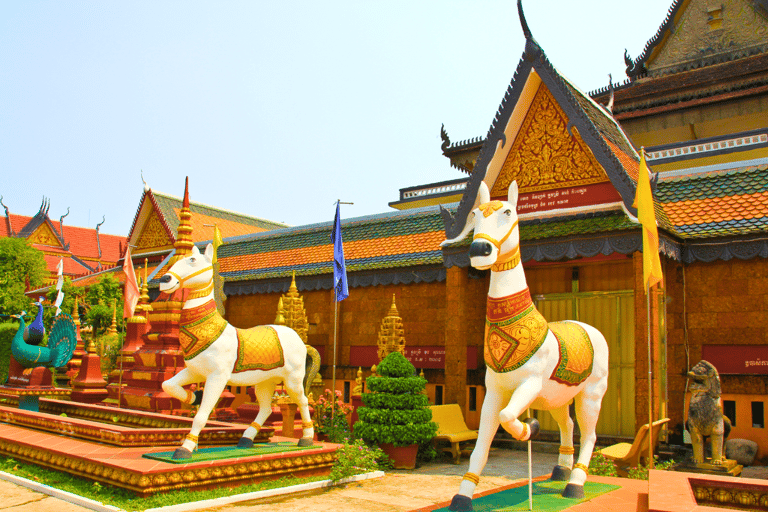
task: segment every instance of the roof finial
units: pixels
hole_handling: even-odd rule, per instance
[[[189,200],[188,179],[188,175],[185,179],[185,189],[183,201],[183,207],[185,208],[189,208]]]
[[[144,192],[145,192],[149,191],[150,187],[149,186],[145,180],[143,176],[143,169],[139,172],[141,172],[141,178],[144,186],[143,188]]]
[[[441,149],[444,154],[447,149],[448,149],[451,143],[451,142],[447,133],[447,132],[444,127],[444,124],[441,124],[441,126],[440,135],[442,140]]]
[[[9,210],[7,206],[2,202],[3,197],[1,195],[0,198],[0,204],[4,208],[6,217],[6,221],[8,226],[8,231],[11,237],[15,236],[15,233],[12,227]]]
[[[612,114],[612,110],[614,105],[614,89],[612,80],[612,76],[613,75],[609,74],[609,91],[610,95],[608,103],[606,106],[607,111]]]
[[[541,51],[540,47],[533,37],[524,15],[522,4],[522,0],[517,1],[518,12],[522,29],[526,39],[526,43],[524,57],[528,60],[533,60]]]

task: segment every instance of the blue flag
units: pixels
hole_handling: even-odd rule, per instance
[[[331,240],[334,245],[334,287],[336,294],[336,302],[341,301],[348,297],[349,294],[343,250],[343,245],[340,220],[340,205],[337,201],[337,206],[334,223],[331,235]]]

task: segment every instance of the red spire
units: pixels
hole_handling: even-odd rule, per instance
[[[188,180],[188,175],[185,179],[185,189],[183,203],[183,207],[185,208],[189,208],[189,201]]]

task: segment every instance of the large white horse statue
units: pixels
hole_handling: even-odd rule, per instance
[[[608,348],[604,336],[592,326],[573,321],[547,323],[533,304],[521,263],[517,209],[518,184],[513,181],[509,187],[507,201],[492,200],[486,183],[481,183],[478,196],[479,207],[469,214],[465,227],[455,239],[444,241],[443,246],[457,242],[475,230],[469,252],[471,265],[479,270],[491,269],[486,318],[484,356],[487,367],[485,383],[486,393],[482,408],[478,440],[470,458],[469,467],[450,506],[450,510],[472,510],[471,499],[487,460],[490,446],[499,424],[516,439],[525,441],[537,436],[539,428],[537,419],[527,419],[523,423],[517,418],[529,408],[549,410],[560,428],[560,444],[558,464],[554,469],[552,479],[569,481],[563,492],[564,497],[583,498],[583,488],[596,439],[595,429],[608,379]],[[569,414],[569,404],[573,399],[581,434],[581,440],[578,462],[573,465],[573,422]]]
[[[244,432],[237,447],[248,448],[253,446],[253,440],[272,411],[271,402],[276,385],[283,380],[288,395],[297,404],[301,415],[303,431],[298,446],[312,446],[314,431],[308,406],[307,391],[304,386],[308,349],[313,361],[306,382],[307,388],[320,367],[319,356],[316,350],[305,345],[297,333],[288,327],[277,325],[258,326],[248,329],[238,329],[231,325],[218,313],[214,299],[213,270],[212,261],[213,249],[210,243],[203,254],[194,246],[191,255],[176,262],[160,280],[160,290],[169,294],[183,287],[191,290],[182,308],[180,319],[180,344],[184,354],[186,367],[173,377],[162,384],[164,391],[183,402],[199,406],[190,431],[183,443],[174,453],[173,459],[190,458],[198,443],[198,437],[226,386],[254,386],[259,406],[258,415]],[[189,384],[205,382],[204,390],[193,392],[182,387]]]

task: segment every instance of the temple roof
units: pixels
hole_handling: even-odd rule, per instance
[[[6,210],[6,216],[0,217],[0,237],[12,236],[26,239],[34,247],[43,251],[49,272],[55,274],[59,259],[64,258],[63,274],[72,276],[94,271],[101,268],[115,265],[120,259],[125,248],[125,237],[102,233],[96,228],[86,228],[67,225],[62,219],[55,221],[48,216],[48,205],[45,201],[35,216],[18,215]]]
[[[430,265],[442,266],[442,255],[439,245],[444,239],[443,226],[436,206],[350,219],[342,221],[342,232],[347,272],[356,272]],[[227,239],[219,250],[220,270],[228,285],[235,282],[289,277],[295,270],[296,276],[327,276],[327,288],[331,288],[331,278],[333,270],[333,247],[330,236],[333,222],[323,223],[289,228]]]
[[[563,123],[564,129],[561,135],[551,135],[551,128],[541,127],[548,141],[557,136],[558,142],[577,145],[583,156],[583,162],[569,162],[568,167],[579,173],[588,162],[593,172],[590,183],[609,182],[617,198],[628,212],[637,213],[632,206],[639,162],[639,156],[619,125],[609,112],[600,106],[559,73],[530,34],[520,8],[521,18],[527,38],[525,50],[489,130],[455,217],[445,216],[447,238],[454,238],[461,232],[467,217],[473,208],[481,180],[485,181],[494,196],[498,195],[499,183],[503,176],[508,159],[514,159],[513,165],[521,166],[519,156],[510,153],[519,138],[527,136],[524,130],[531,125],[528,119],[538,102],[545,102],[544,112],[553,113]],[[541,175],[540,170],[530,167],[527,174]],[[538,96],[543,89],[547,97],[540,101]],[[550,165],[548,159],[542,156],[543,165]],[[523,184],[521,194],[527,192]],[[512,178],[520,181],[519,174]],[[558,168],[554,172],[564,172]]]
[[[147,189],[142,196],[129,236],[130,243],[135,247],[134,256],[170,250],[178,235],[179,215],[182,205],[181,198]],[[192,241],[197,242],[212,239],[214,223],[218,226],[224,238],[287,227],[285,224],[262,219],[190,201],[192,232]]]

